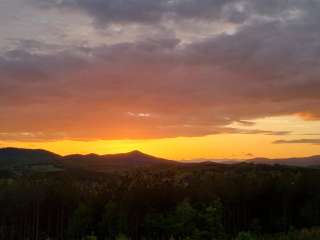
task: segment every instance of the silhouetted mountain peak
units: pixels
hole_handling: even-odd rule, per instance
[[[130,152],[128,152],[128,154],[133,155],[138,155],[136,156],[143,155],[148,155],[138,150],[134,150]]]
[[[159,159],[159,158],[145,153],[138,150],[133,150],[135,151],[131,151],[126,153],[118,154],[119,155],[123,155],[128,157],[139,158],[150,158]]]
[[[92,154],[75,154],[62,157],[54,153],[40,149],[26,149],[9,147],[0,149],[0,169],[17,168],[21,168],[38,165],[52,165],[60,167],[83,169],[95,171],[104,171],[122,169],[128,169],[140,167],[161,166],[183,165],[184,163],[169,160],[152,156],[137,150],[125,153],[100,155],[91,153]],[[277,159],[257,158],[245,161],[246,163],[263,164],[269,164],[274,165],[274,164],[295,166],[314,167],[320,166],[320,156],[313,156],[309,157],[297,158]],[[197,165],[202,166],[213,166],[216,164],[211,161],[205,161],[200,163],[192,162],[188,163],[189,166],[193,166]],[[219,163],[227,163],[222,161]]]
[[[169,165],[176,164],[177,162],[165,159],[159,158],[149,155],[137,150],[125,153],[110,154],[102,155],[93,154],[81,155],[78,154],[74,155],[70,155],[63,157],[61,163],[67,167],[76,168],[81,168],[96,171],[103,171],[124,169],[128,169],[140,167],[146,167],[158,165]]]

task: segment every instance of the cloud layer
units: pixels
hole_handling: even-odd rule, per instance
[[[297,139],[295,140],[278,140],[273,143],[275,144],[307,144],[320,145],[320,139]]]
[[[49,37],[51,33],[44,32],[45,39],[25,39],[23,33],[13,46],[3,45],[0,57],[0,139],[24,140],[30,136],[32,140],[71,139],[106,139],[151,138],[189,136],[200,136],[209,134],[235,132],[226,127],[229,123],[262,117],[295,114],[313,117],[308,120],[318,119],[320,115],[320,82],[319,78],[320,54],[320,1],[272,1],[236,0],[232,1],[158,0],[71,0],[49,1],[28,0],[28,5],[35,12],[48,12],[59,15],[77,14],[92,19],[91,32],[97,34],[91,39],[82,38],[79,32],[71,38],[64,30],[61,42]],[[125,38],[120,41],[109,43],[108,36],[113,31]],[[219,27],[208,33],[208,23]],[[70,38],[79,40],[70,45]],[[280,135],[284,132],[278,131],[270,134]],[[269,134],[259,130],[255,131],[261,134]]]

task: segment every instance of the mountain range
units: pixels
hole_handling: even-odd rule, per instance
[[[274,159],[262,158],[257,158],[241,161],[233,161],[229,160],[225,162],[218,160],[208,160],[205,162],[181,162],[155,157],[138,151],[134,151],[126,153],[101,155],[93,154],[87,154],[85,155],[77,154],[62,156],[45,150],[37,149],[5,148],[1,148],[0,151],[0,170],[19,170],[58,171],[66,169],[79,169],[99,172],[103,172],[113,170],[124,170],[135,169],[143,167],[167,167],[180,165],[185,166],[224,164],[237,164],[242,163],[275,165],[275,164],[288,166],[311,167],[316,167],[320,166],[320,156],[316,156],[297,158]]]
[[[140,167],[167,166],[177,165],[182,163],[157,157],[145,154],[139,151],[134,151],[126,153],[101,155],[95,154],[87,154],[83,155],[79,154],[75,154],[64,156],[59,155],[45,150],[39,149],[6,148],[1,148],[0,151],[0,169],[11,170],[32,170],[53,171],[67,169],[80,169],[101,172],[113,170],[135,169]]]

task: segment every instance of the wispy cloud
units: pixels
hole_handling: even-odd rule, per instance
[[[279,140],[272,142],[275,144],[307,144],[320,145],[320,139],[296,139],[294,140]]]

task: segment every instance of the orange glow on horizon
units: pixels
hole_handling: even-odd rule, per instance
[[[287,131],[291,133],[285,136],[262,134],[221,134],[198,137],[183,137],[158,139],[126,140],[109,140],[87,141],[78,141],[66,140],[47,142],[0,142],[0,147],[5,147],[9,146],[27,148],[39,148],[48,150],[63,155],[78,153],[83,154],[91,153],[104,154],[120,153],[138,150],[148,154],[169,159],[176,160],[207,159],[246,159],[256,157],[281,158],[282,157],[300,157],[320,154],[320,150],[319,145],[305,144],[274,144],[273,142],[280,139],[292,140],[308,134],[315,133],[320,127],[320,121],[315,121],[306,123],[298,117],[290,116],[259,119],[255,120],[253,126],[241,126],[237,124],[229,126],[246,130],[257,129],[268,131],[272,130],[277,131]],[[279,125],[282,129],[278,129]]]

